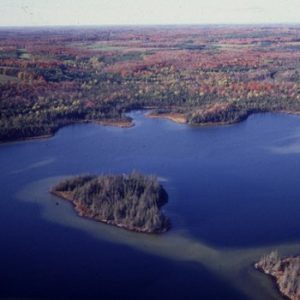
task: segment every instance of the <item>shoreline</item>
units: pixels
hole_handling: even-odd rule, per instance
[[[159,113],[151,112],[147,114],[146,113],[146,117],[152,119],[163,119],[170,120],[176,123],[181,124],[187,124],[187,119],[185,115],[181,113],[171,113],[173,112],[167,113]]]
[[[120,120],[108,119],[106,120],[82,120],[71,122],[58,127],[53,133],[39,136],[25,137],[19,138],[15,140],[0,141],[0,146],[2,145],[22,142],[46,139],[50,138],[55,136],[56,132],[62,128],[67,126],[79,124],[93,123],[101,126],[105,126],[121,128],[125,129],[134,127],[135,123],[131,120]],[[187,125],[191,127],[213,127],[226,126],[238,124],[246,120],[247,118],[255,113],[250,114],[244,119],[233,122],[209,122],[205,123],[193,124],[188,123],[187,117],[182,113],[177,113],[173,112],[167,113],[160,113],[150,112],[146,114],[145,113],[145,117],[151,119],[156,119],[169,120],[178,124],[183,125]],[[300,111],[289,111],[282,110],[278,111],[262,112],[265,113],[274,113],[292,115],[296,116],[300,116]]]
[[[191,127],[213,127],[226,126],[238,124],[246,120],[252,115],[257,114],[255,113],[251,113],[245,118],[231,122],[230,121],[218,122],[197,123],[193,123],[193,124],[188,123],[187,118],[184,113],[159,113],[151,112],[147,114],[146,113],[146,117],[151,119],[160,119],[169,120],[174,122],[178,124],[185,124],[190,126]],[[300,116],[300,112],[298,111],[289,111],[282,110],[278,111],[273,111],[259,112],[261,113],[284,114],[289,115]]]
[[[278,278],[274,275],[265,271],[265,270],[258,266],[258,263],[255,263],[253,267],[254,267],[255,270],[266,276],[270,279],[271,279],[272,283],[273,283],[274,287],[277,291],[284,299],[294,300],[296,300],[291,298],[281,290],[280,285],[278,283]]]
[[[225,126],[237,124],[242,122],[245,120],[242,120],[234,122],[213,122],[201,123],[195,124],[197,123],[192,124],[188,123],[187,117],[182,113],[155,113],[149,112],[151,113],[146,114],[146,117],[152,119],[158,119],[169,120],[181,125],[185,124],[191,127],[212,127]]]
[[[88,212],[85,208],[78,205],[72,198],[72,192],[61,192],[50,190],[50,193],[55,196],[59,198],[67,201],[71,203],[75,211],[79,217],[82,217],[93,221],[98,222],[109,225],[119,228],[121,228],[131,232],[141,233],[155,235],[167,232],[169,229],[169,227],[164,229],[157,232],[151,232],[139,229],[140,228],[134,227],[130,227],[113,221],[101,219],[96,218],[95,216]]]
[[[283,285],[282,281],[284,274],[284,270],[280,269],[283,267],[281,267],[277,270],[272,270],[272,268],[268,268],[263,266],[260,261],[254,264],[254,269],[265,275],[271,279],[280,295],[286,299],[293,300],[299,300],[299,296],[295,294],[291,294],[285,285]],[[296,258],[293,256],[289,256],[279,260],[281,266],[291,263],[291,261]]]
[[[125,121],[119,120],[121,121],[107,120],[102,120],[98,121],[88,121],[88,122],[97,124],[102,126],[106,126],[122,128],[131,128],[135,126],[135,124],[132,120],[130,121]]]
[[[27,141],[31,141],[38,140],[48,139],[52,137],[56,134],[58,130],[67,126],[75,125],[80,124],[85,124],[89,123],[93,124],[93,123],[101,126],[105,126],[121,128],[131,128],[135,126],[135,123],[131,120],[132,121],[112,120],[81,120],[79,121],[72,122],[60,126],[50,134],[47,134],[39,136],[24,137],[13,140],[5,141],[0,141],[0,146],[3,145],[8,144],[19,143]]]
[[[0,141],[0,146],[3,145],[9,144],[20,143],[28,141],[41,140],[46,140],[52,137],[56,134],[56,131],[52,134],[43,135],[39,136],[25,137],[14,140],[4,141]],[[68,126],[66,125],[59,128],[59,129],[63,127]]]

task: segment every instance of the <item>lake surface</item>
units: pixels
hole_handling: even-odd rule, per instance
[[[261,255],[273,249],[278,249],[283,255],[300,253],[300,118],[295,116],[272,114],[253,115],[246,121],[236,125],[219,127],[193,128],[164,120],[144,118],[144,112],[139,111],[129,114],[134,118],[135,126],[128,129],[105,127],[92,124],[70,126],[59,130],[54,138],[0,145],[0,223],[0,298],[21,297],[25,298],[72,299],[280,299],[270,279],[252,269],[252,265]],[[155,236],[133,233],[76,216],[70,204],[49,194],[48,189],[64,176],[90,173],[94,174],[131,172],[133,170],[157,175],[169,193],[169,203],[163,208],[172,221],[172,230],[166,234]]]

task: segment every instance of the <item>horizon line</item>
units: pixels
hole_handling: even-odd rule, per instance
[[[298,22],[272,22],[242,23],[186,23],[151,23],[129,24],[123,23],[115,24],[111,23],[103,24],[66,24],[32,25],[0,25],[0,28],[29,28],[51,28],[74,27],[163,27],[172,26],[176,27],[191,26],[283,26],[287,25],[292,26],[300,26],[300,21]]]

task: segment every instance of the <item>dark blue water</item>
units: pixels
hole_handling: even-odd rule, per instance
[[[170,196],[170,200],[165,209],[173,223],[173,230],[185,230],[195,239],[216,247],[246,247],[300,241],[300,118],[294,116],[265,114],[252,116],[245,122],[232,126],[205,128],[192,128],[162,120],[144,118],[142,112],[134,112],[133,116],[137,125],[129,129],[123,129],[91,125],[80,125],[63,128],[52,139],[1,145],[0,150],[0,240],[0,297],[56,298],[141,299],[244,299],[245,297],[199,264],[170,260],[145,253],[133,248],[95,239],[80,231],[47,221],[41,215],[41,207],[18,200],[15,194],[28,184],[47,177],[87,173],[118,173],[136,170],[149,174],[155,174],[160,177]]]

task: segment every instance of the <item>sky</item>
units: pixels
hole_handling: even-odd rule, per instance
[[[144,25],[151,24],[242,24],[275,23],[300,23],[300,0],[0,0],[0,26],[27,26],[78,25],[133,25],[140,24]]]

